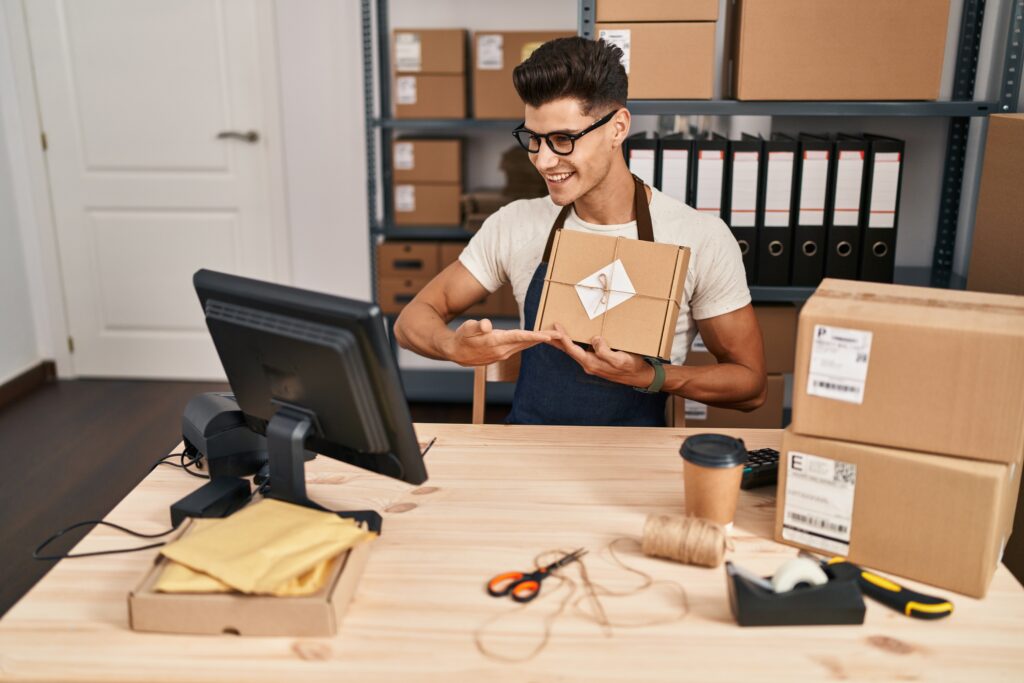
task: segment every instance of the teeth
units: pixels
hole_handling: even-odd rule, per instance
[[[550,180],[554,182],[561,182],[574,174],[571,172],[567,173],[555,174],[548,174],[547,177]]]

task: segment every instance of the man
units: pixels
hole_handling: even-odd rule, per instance
[[[464,366],[486,365],[522,352],[521,369],[508,422],[531,424],[628,425],[663,425],[667,393],[718,406],[750,411],[763,403],[766,382],[761,334],[752,308],[738,245],[723,221],[699,212],[633,179],[620,148],[630,132],[630,112],[626,109],[627,81],[619,47],[575,37],[546,42],[513,71],[514,84],[525,105],[525,121],[514,133],[548,186],[549,197],[512,202],[488,219],[457,260],[422,289],[397,319],[394,332],[400,345],[428,357],[453,361]],[[546,268],[545,246],[553,229],[582,230],[610,236],[638,237],[638,229],[653,230],[654,241],[690,246],[691,256],[670,364],[663,366],[637,355],[610,349],[603,339],[594,338],[587,349],[573,343],[560,324],[552,331],[533,331]],[[452,332],[446,323],[509,281],[523,314],[523,330],[496,330],[489,320],[469,320]],[[696,367],[681,365],[698,330],[718,365]]]

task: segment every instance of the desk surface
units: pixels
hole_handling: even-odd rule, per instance
[[[472,633],[486,620],[511,605],[486,596],[481,584],[499,570],[528,567],[538,551],[585,546],[592,551],[587,565],[592,579],[625,590],[636,581],[601,557],[606,544],[618,536],[639,536],[647,513],[681,511],[683,494],[678,446],[689,430],[617,428],[587,429],[418,424],[420,441],[439,438],[427,457],[430,485],[418,489],[322,458],[306,464],[310,495],[329,506],[385,509],[384,535],[374,544],[362,583],[335,639],[166,636],[131,632],[127,625],[126,595],[145,572],[156,551],[62,561],[0,621],[0,680],[167,681],[221,680],[386,681],[433,680],[455,681],[554,680],[564,681],[681,680],[1021,680],[1024,672],[1024,590],[1002,565],[984,602],[954,595],[956,614],[940,622],[913,621],[870,601],[864,626],[739,628],[730,615],[723,568],[699,568],[625,553],[626,562],[657,577],[682,583],[688,593],[691,611],[682,621],[658,626],[615,630],[609,638],[592,622],[570,613],[556,620],[548,647],[529,663],[509,664],[490,660],[476,650]],[[769,540],[775,507],[772,488],[741,493],[732,560],[766,575],[797,551]],[[196,486],[196,480],[172,468],[157,468],[107,518],[142,531],[167,528],[169,504]],[[541,634],[541,615],[558,602],[551,595],[498,628],[489,643],[504,652],[527,651]],[[616,605],[616,617],[644,621],[671,599],[651,594]],[[79,543],[78,551],[121,547],[127,538],[100,527]],[[780,433],[775,430],[740,431],[749,448],[779,446]]]

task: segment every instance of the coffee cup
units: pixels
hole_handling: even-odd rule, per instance
[[[685,510],[688,515],[710,520],[731,527],[736,511],[743,469],[747,459],[747,451],[742,440],[720,434],[701,434],[688,437],[679,450],[683,460],[683,471],[685,495]]]

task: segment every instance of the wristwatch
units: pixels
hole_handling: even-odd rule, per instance
[[[637,391],[644,393],[659,393],[665,381],[666,375],[663,365],[663,362],[659,359],[644,356],[644,360],[650,364],[654,370],[654,378],[651,384],[645,388],[641,387],[632,387]]]

